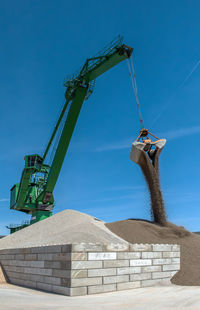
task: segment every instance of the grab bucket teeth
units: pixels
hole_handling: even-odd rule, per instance
[[[144,143],[135,141],[135,142],[132,143],[132,146],[130,156],[131,161],[135,162],[137,164],[139,163],[140,157],[142,153],[146,151],[145,146],[146,148],[146,144]],[[154,146],[159,149],[162,150],[166,143],[166,139],[160,139],[156,141],[148,144]]]

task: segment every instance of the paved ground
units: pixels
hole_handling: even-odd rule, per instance
[[[179,286],[161,287],[143,288],[131,290],[109,293],[78,297],[70,297],[46,293],[11,285],[0,285],[0,309],[3,310],[49,310],[94,310],[160,310],[164,309],[184,310],[200,310],[200,287],[183,287]]]

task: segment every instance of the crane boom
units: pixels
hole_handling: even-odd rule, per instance
[[[72,100],[64,126],[56,151],[47,180],[46,186],[45,186],[44,190],[38,198],[38,200],[43,200],[44,203],[47,203],[51,197],[51,193],[52,193],[58,178],[69,144],[76,124],[82,105],[84,100],[87,93],[87,88],[79,87],[76,91],[73,99]]]
[[[93,91],[95,79],[122,61],[130,57],[133,49],[122,43],[122,37],[112,43],[109,47],[98,55],[94,57],[87,59],[83,67],[77,73],[72,76],[67,78],[64,84],[66,88],[65,96],[66,100],[56,125],[42,157],[37,154],[25,156],[25,167],[22,174],[20,184],[16,184],[12,187],[11,192],[10,208],[20,211],[28,213],[32,215],[30,224],[31,224],[52,215],[52,211],[54,204],[53,191],[57,181],[73,132],[83,103],[90,96]],[[67,114],[51,166],[44,163],[62,121],[67,112]],[[10,226],[11,233],[24,227],[22,224],[17,226]]]

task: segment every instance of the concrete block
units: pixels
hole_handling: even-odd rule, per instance
[[[24,280],[29,280],[33,281],[35,280],[31,279],[30,274],[21,273],[15,272],[9,272],[11,271],[7,272],[6,274],[8,278],[8,280],[12,279],[13,278]]]
[[[70,296],[70,288],[66,287],[52,285],[52,292],[59,294]]]
[[[11,260],[0,260],[0,262],[1,262],[3,266],[11,266]]]
[[[61,278],[61,286],[67,287],[71,287],[71,279],[69,278]]]
[[[74,288],[70,288],[70,296],[78,296],[87,295],[87,287],[78,287]],[[89,287],[88,288],[89,290]]]
[[[10,260],[10,264],[11,266],[15,266],[24,267],[29,266],[29,262],[27,261],[16,260],[12,260],[11,262]]]
[[[4,260],[0,260],[0,266],[4,267],[2,268],[7,268],[12,267],[8,264],[6,263],[9,262],[5,260],[4,262]]]
[[[141,271],[141,267],[126,267],[122,268],[117,268],[117,275],[129,274],[136,273],[140,273]]]
[[[148,272],[158,272],[162,271],[162,266],[147,266],[143,267],[140,268],[142,268],[142,272],[145,272],[143,273]]]
[[[135,281],[146,280],[150,280],[151,278],[151,273],[142,273],[138,274],[131,274],[130,277],[130,281],[134,282]]]
[[[136,260],[130,260],[130,266],[143,266],[152,265],[152,260],[150,259],[138,259],[140,260],[134,259]]]
[[[26,254],[25,253],[24,258],[27,262],[28,259],[28,261],[31,260],[31,261],[36,260],[38,259],[37,254]]]
[[[115,252],[100,252],[98,253],[88,253],[88,260],[111,260],[116,259],[117,256]]]
[[[49,260],[49,261],[53,260],[53,254],[51,253],[46,254],[42,253],[44,254],[38,254],[38,260],[42,260],[46,261]]]
[[[16,248],[18,249],[14,248],[16,249],[10,249],[10,253],[14,254],[12,253],[19,254],[26,254],[30,253],[30,249],[32,248]]]
[[[124,290],[133,289],[141,287],[141,283],[140,281],[136,281],[134,282],[118,283],[117,284],[117,290]]]
[[[57,286],[61,285],[61,278],[55,277],[51,277],[45,276],[44,279],[44,283],[55,285],[59,285]]]
[[[170,280],[171,279],[156,279],[152,280],[145,280],[141,281],[141,287],[149,287],[154,286],[167,285],[171,285]]]
[[[33,268],[37,267],[40,268],[44,268],[44,261],[28,261],[28,266],[31,267],[35,267]]]
[[[109,284],[123,282],[129,282],[129,275],[119,275],[117,276],[112,276],[104,277],[103,280],[103,284]]]
[[[39,282],[44,283],[44,276],[37,274],[25,274],[23,275],[28,275],[29,276],[29,280],[33,281],[34,282]]]
[[[28,266],[28,261],[13,260],[9,260],[9,265],[12,266],[16,266],[23,267]]]
[[[70,278],[71,276],[71,270],[65,270],[57,269],[53,269],[52,271],[52,275],[53,277],[66,278]]]
[[[146,259],[149,258],[149,259],[152,258],[162,258],[162,252],[142,252],[141,255],[142,253],[142,258]]]
[[[71,261],[61,261],[59,262],[60,264],[60,269],[71,269],[71,263],[72,265]]]
[[[14,272],[18,272],[21,273],[19,272],[23,273],[24,271],[24,267],[12,266],[7,266],[3,265],[4,268],[7,273],[9,271]]]
[[[71,287],[87,286],[94,285],[102,285],[102,277],[95,277],[97,278],[93,277],[95,278],[83,278],[75,279],[71,279]]]
[[[121,252],[117,253],[117,259],[137,259],[141,258],[141,252]]]
[[[158,265],[171,264],[171,259],[169,258],[164,258],[162,259],[153,259],[153,265]]]
[[[44,266],[44,261],[32,261],[16,260],[12,260],[14,261],[10,261],[10,265],[20,267],[39,267],[43,268]]]
[[[152,245],[150,244],[130,244],[130,251],[137,251],[135,252],[142,251],[152,251]]]
[[[107,276],[111,276],[116,275],[116,268],[107,268],[105,269],[92,269],[90,270],[89,268],[88,273],[88,277],[92,277]]]
[[[71,267],[72,271],[74,269],[89,269],[102,268],[102,261],[72,261],[71,263]]]
[[[180,251],[180,245],[172,245],[172,251]]]
[[[102,293],[116,291],[116,284],[107,284],[109,285],[105,285],[89,286],[88,289],[88,294],[93,294]]]
[[[1,261],[6,260],[14,260],[16,255],[14,254],[4,254],[6,255],[1,255],[0,259]]]
[[[51,292],[52,290],[52,285],[44,283],[37,282],[36,284],[36,288],[44,291],[48,291]]]
[[[34,247],[30,248],[30,253],[26,253],[29,254],[35,254],[44,253],[44,248],[46,247],[42,246],[39,246],[41,247]]]
[[[13,249],[13,252],[17,251],[16,252],[16,254],[30,254],[31,252],[31,248],[22,248],[20,249]]]
[[[152,275],[152,279],[159,279],[173,277],[174,275],[174,273],[175,275],[177,271],[168,271],[164,272],[153,272]]]
[[[51,276],[52,274],[52,269],[48,269],[36,268],[31,268],[25,267],[24,269],[24,273],[36,274],[43,275],[47,275]]]
[[[166,244],[156,244],[152,245],[153,252],[154,251],[171,251],[172,249],[172,245]]]
[[[36,288],[36,282],[34,282],[26,280],[22,280],[22,284],[20,285],[30,288]]]
[[[19,285],[23,286],[23,284],[24,280],[16,278],[11,278],[13,279],[9,279],[9,283],[17,285]]]
[[[179,258],[180,256],[180,252],[163,252],[163,258]]]
[[[62,245],[61,248],[61,252],[67,253],[71,253],[72,249],[72,245],[70,244],[65,244],[67,245]]]
[[[62,245],[52,245],[50,246],[44,246],[43,249],[43,253],[61,253],[62,249]]]
[[[2,265],[5,266],[15,266],[14,262],[16,261],[10,260],[5,261],[7,260],[4,261],[1,261]]]
[[[73,270],[69,271],[71,272],[71,278],[87,278],[88,276],[88,270],[86,269],[82,270]]]
[[[17,254],[13,256],[15,256],[15,258],[13,259],[18,260],[24,260],[24,254]]]
[[[180,258],[171,258],[171,263],[174,264],[175,263],[176,264],[180,264]]]
[[[21,276],[21,273],[11,272],[13,271],[11,271],[7,271],[6,274],[9,282],[9,279],[13,277],[14,278],[18,278],[20,274]],[[0,271],[0,278],[2,276],[1,272],[1,268]],[[1,283],[7,283],[5,282],[7,281],[3,282]],[[25,275],[24,273],[23,275]],[[27,274],[26,276],[28,276]]]
[[[71,254],[69,253],[57,253],[52,255],[52,260],[55,261],[71,261]]]
[[[32,288],[36,288],[36,282],[34,282],[26,280],[12,278],[11,283],[14,284],[26,287]]]
[[[168,265],[163,265],[163,271],[176,271],[180,270],[180,264],[172,264]]]
[[[119,244],[121,243],[114,244],[116,243],[111,243],[103,246],[104,250],[109,252],[110,251],[118,252],[123,251],[129,251],[129,243],[125,243]]]
[[[77,253],[71,253],[71,260],[78,260],[79,261],[83,260],[87,260],[87,256],[88,256],[86,252],[81,252]]]
[[[0,250],[0,255],[14,254],[18,254],[16,253],[18,252],[10,253],[10,249],[3,249],[5,250]]]
[[[46,268],[59,269],[61,265],[60,266],[60,262],[50,261],[44,261],[44,268]]]
[[[74,252],[92,252],[90,251],[98,252],[102,252],[103,250],[103,244],[91,243],[81,243],[77,244],[72,244],[72,246],[71,251]]]
[[[108,261],[103,261],[103,264],[104,268],[108,268],[121,267],[128,267],[129,265],[129,260],[106,260]]]
[[[171,277],[169,278],[165,278],[160,280],[159,285],[160,286],[171,286],[172,285],[171,281]]]

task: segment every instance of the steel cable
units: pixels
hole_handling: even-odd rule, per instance
[[[136,100],[136,102],[138,109],[139,116],[141,128],[142,130],[144,127],[144,122],[143,120],[141,111],[140,106],[138,95],[138,91],[137,88],[135,72],[133,62],[132,55],[130,58],[130,63],[128,58],[127,61],[131,82],[135,96]]]

